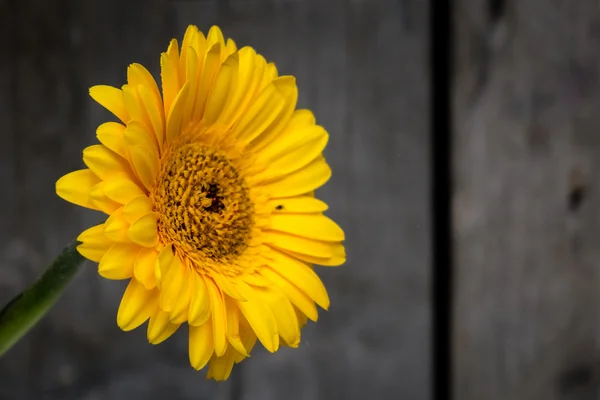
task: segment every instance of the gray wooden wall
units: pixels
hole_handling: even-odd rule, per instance
[[[454,371],[455,397],[461,400],[548,399],[583,400],[600,398],[600,19],[600,2],[596,0],[504,0],[504,9],[494,13],[489,12],[490,1],[458,0],[454,12],[456,33],[455,130],[454,150],[455,172],[454,222],[456,263],[454,325]]]
[[[0,304],[31,283],[56,253],[83,228],[97,221],[99,216],[63,202],[54,195],[54,181],[64,173],[81,166],[81,149],[94,142],[94,128],[109,115],[87,97],[87,87],[100,83],[121,85],[130,62],[140,62],[157,72],[159,54],[172,36],[181,37],[187,24],[194,23],[204,30],[216,22],[241,45],[250,44],[278,64],[280,71],[298,76],[301,106],[314,109],[319,121],[332,132],[327,155],[335,173],[321,194],[331,205],[331,214],[347,230],[348,265],[322,272],[333,302],[331,310],[306,329],[301,348],[268,355],[258,350],[226,384],[208,382],[188,366],[185,329],[157,348],[146,344],[143,330],[123,334],[116,326],[115,315],[123,285],[99,278],[90,263],[53,311],[0,362],[0,399],[324,399],[390,399],[423,400],[430,399],[430,223],[429,208],[428,9],[426,0],[127,0],[3,0],[0,7]],[[453,14],[455,25],[454,135],[453,152],[455,274],[453,380],[456,400],[584,400],[600,398],[600,138],[600,2],[596,0],[455,0]]]
[[[158,347],[147,344],[144,328],[126,334],[117,328],[115,318],[123,284],[102,280],[91,262],[70,287],[62,300],[36,328],[0,361],[0,399],[322,399],[428,399],[430,395],[430,317],[429,286],[430,242],[428,203],[429,180],[427,28],[427,3],[422,0],[372,0],[354,1],[292,0],[170,1],[148,0],[26,0],[0,2],[0,250],[0,304],[31,283],[57,252],[83,228],[98,221],[99,216],[62,201],[53,193],[56,178],[81,166],[81,149],[95,141],[95,127],[110,116],[88,97],[87,88],[95,84],[122,85],[128,63],[140,62],[157,74],[159,56],[173,36],[181,38],[187,24],[196,24],[204,31],[216,23],[240,45],[252,45],[276,63],[282,73],[296,75],[300,88],[300,106],[313,109],[318,119],[332,134],[326,154],[335,174],[321,194],[331,205],[331,214],[347,231],[348,264],[342,268],[323,270],[322,276],[333,300],[330,311],[321,313],[319,324],[307,326],[300,349],[284,349],[272,356],[258,350],[226,384],[216,384],[188,366],[186,328]]]

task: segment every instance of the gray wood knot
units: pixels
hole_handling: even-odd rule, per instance
[[[590,364],[582,363],[570,367],[558,374],[556,381],[556,386],[561,398],[590,398],[588,396],[596,391],[598,382],[594,366]],[[585,395],[587,397],[581,397]]]
[[[488,21],[492,24],[496,24],[503,19],[505,13],[506,5],[506,0],[488,0]]]
[[[568,207],[570,211],[575,212],[579,209],[585,198],[587,193],[587,187],[584,180],[583,173],[577,167],[571,170],[569,177],[568,190]]]

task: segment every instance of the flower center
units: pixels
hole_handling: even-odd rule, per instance
[[[183,145],[171,152],[162,168],[157,185],[151,195],[155,210],[160,216],[158,222],[159,233],[164,243],[174,245],[175,251],[180,252],[203,267],[205,262],[216,261],[231,261],[247,248],[253,226],[253,207],[245,181],[222,153],[203,144],[192,143]]]

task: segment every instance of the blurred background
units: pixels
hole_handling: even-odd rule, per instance
[[[82,167],[81,150],[96,141],[95,128],[113,117],[88,97],[88,87],[98,84],[123,85],[129,63],[140,62],[158,77],[160,55],[172,37],[181,39],[188,24],[195,24],[205,33],[215,23],[240,46],[251,45],[277,65],[281,74],[295,74],[300,90],[299,107],[312,109],[331,135],[326,155],[333,168],[333,178],[318,194],[330,204],[329,214],[347,231],[348,264],[340,268],[318,270],[330,293],[332,305],[329,312],[321,312],[318,324],[308,324],[299,349],[282,349],[273,356],[257,346],[251,359],[236,367],[229,382],[217,384],[189,367],[186,328],[158,347],[147,344],[144,327],[126,334],[118,329],[115,316],[124,284],[99,278],[94,263],[88,263],[53,310],[0,361],[0,399],[230,399],[235,400],[302,399],[430,399],[430,222],[429,218],[428,7],[425,0],[182,0],[178,1],[154,0],[0,0],[0,187],[0,305],[31,284],[66,243],[74,239],[82,229],[100,221],[100,215],[64,202],[55,195],[54,182],[65,173]]]
[[[329,214],[347,231],[348,264],[338,269],[319,269],[333,301],[329,312],[321,312],[319,323],[306,326],[300,349],[284,349],[271,356],[258,347],[226,383],[216,384],[188,366],[186,329],[159,346],[147,345],[144,328],[124,334],[116,325],[116,312],[124,285],[101,279],[90,262],[48,316],[0,360],[0,399],[216,399],[229,400],[388,399],[427,400],[431,398],[430,210],[428,2],[424,0],[53,0],[0,0],[0,243],[0,305],[31,284],[62,247],[101,217],[60,200],[54,193],[54,182],[66,172],[82,167],[81,149],[96,142],[95,127],[112,116],[88,98],[88,87],[97,84],[122,85],[126,80],[126,65],[139,61],[158,76],[159,55],[172,37],[181,38],[187,24],[197,24],[204,33],[215,23],[241,46],[250,45],[276,63],[281,73],[296,75],[300,89],[299,106],[310,108],[332,135],[326,152],[334,177],[319,193],[331,205]],[[454,39],[453,104],[453,241],[453,390],[457,400],[588,400],[600,398],[600,172],[600,2],[596,0],[457,0],[453,2]]]

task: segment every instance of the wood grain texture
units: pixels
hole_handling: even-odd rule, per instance
[[[594,399],[600,397],[600,280],[600,219],[599,206],[600,128],[600,4],[597,0],[561,1],[524,0],[496,2],[476,0],[460,0],[455,8],[456,46],[455,108],[456,136],[454,146],[455,181],[454,218],[456,253],[454,352],[455,398],[463,400],[526,399]]]
[[[204,31],[216,23],[241,46],[252,45],[277,65],[281,74],[295,74],[300,90],[299,106],[311,108],[332,136],[325,154],[335,173],[320,195],[330,204],[330,214],[347,231],[348,265],[338,269],[318,269],[329,290],[332,304],[330,312],[321,312],[319,323],[307,326],[300,349],[284,349],[273,356],[259,350],[237,371],[237,384],[208,382],[188,366],[186,329],[159,346],[147,345],[144,328],[124,334],[116,327],[115,316],[123,285],[98,278],[93,263],[78,277],[58,306],[0,362],[0,398],[89,399],[284,399],[323,399],[402,398],[418,400],[429,398],[429,251],[428,180],[429,174],[427,118],[426,5],[420,0],[331,1],[301,0],[206,1],[202,0],[60,1],[25,0],[0,4],[0,116],[3,126],[0,154],[0,183],[4,189],[0,197],[0,302],[6,301],[35,278],[56,253],[83,228],[99,221],[99,216],[63,202],[54,195],[54,181],[66,172],[81,167],[81,149],[94,142],[95,126],[111,117],[87,96],[87,88],[94,84],[122,85],[128,63],[141,62],[157,76],[159,56],[172,36],[180,38],[188,24],[196,24]]]

